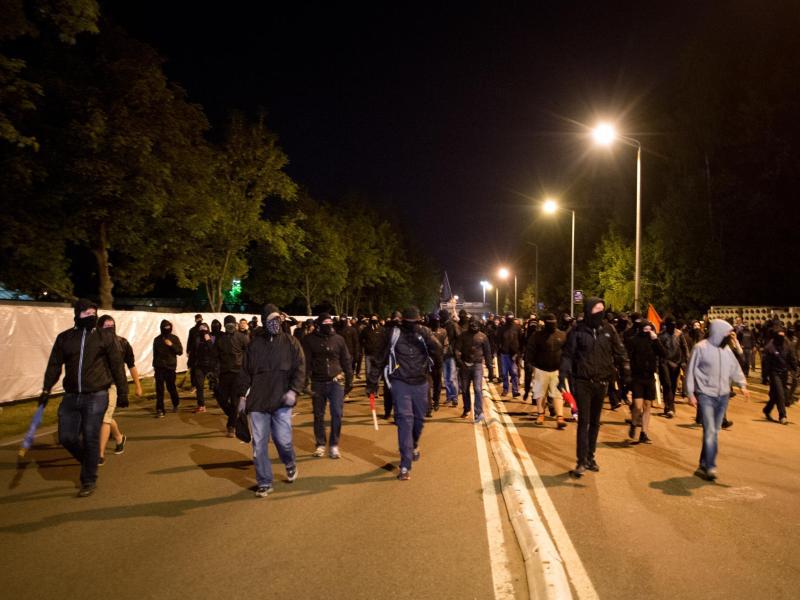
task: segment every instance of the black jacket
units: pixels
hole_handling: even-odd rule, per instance
[[[135,357],[131,346],[127,339],[117,335],[117,341],[119,345],[124,364],[128,367],[129,370],[135,367]]]
[[[299,394],[305,383],[305,359],[300,343],[291,335],[282,331],[276,336],[270,335],[261,327],[253,337],[247,349],[237,381],[237,389],[239,397],[247,395],[246,412],[273,412],[283,406],[283,395],[291,389]]]
[[[345,325],[339,334],[343,339],[346,345],[351,358],[351,361],[359,356],[360,350],[360,344],[358,331],[353,327],[349,325]]]
[[[621,342],[615,329],[610,325],[605,323],[594,329],[584,322],[580,322],[568,333],[565,345],[562,350],[562,358],[560,368],[560,377],[564,378],[571,377],[598,382],[603,381],[611,381],[617,373],[624,382],[630,381],[630,367],[625,349]]]
[[[245,333],[236,330],[233,334],[225,332],[218,336],[215,343],[220,373],[237,373],[240,371],[246,349],[250,342],[250,337]]]
[[[443,354],[444,358],[453,358],[454,356],[455,346],[458,338],[462,333],[459,325],[451,320],[449,320],[440,326],[446,331],[447,337],[447,343],[443,348]]]
[[[563,347],[566,341],[566,333],[557,329],[553,332],[549,333],[544,330],[537,331],[530,336],[526,344],[525,357],[525,363],[541,370],[550,372],[557,371],[560,367]]]
[[[210,340],[205,340],[202,331],[198,331],[194,339],[194,348],[190,354],[192,359],[192,366],[201,369],[206,372],[212,371],[217,369],[218,359],[218,354],[214,339],[208,331]]]
[[[521,329],[515,322],[506,322],[499,328],[497,333],[499,353],[514,356],[519,353],[521,345]]]
[[[112,383],[116,386],[119,399],[127,399],[128,389],[121,348],[113,331],[109,329],[86,329],[74,327],[59,334],[54,343],[45,373],[43,389],[49,392],[58,381],[64,368],[63,386],[66,393],[89,393],[107,390]]]
[[[459,366],[468,366],[463,363],[476,364],[485,363],[488,367],[492,358],[492,354],[490,345],[487,335],[479,331],[474,333],[469,330],[465,330],[459,337],[456,343],[455,350],[455,355],[456,361]]]
[[[389,376],[391,381],[397,380],[412,385],[419,385],[427,382],[430,364],[429,357],[433,362],[433,367],[440,367],[442,362],[442,348],[439,342],[433,335],[429,328],[417,324],[411,332],[400,328],[400,333],[394,350],[397,361],[397,368]],[[389,360],[391,347],[391,339],[395,328],[387,330],[384,346],[377,357],[375,367],[368,374],[367,384],[366,388],[368,393],[377,393],[378,381]]]
[[[380,351],[383,346],[385,334],[384,330],[379,326],[375,329],[370,325],[362,330],[360,334],[360,343],[365,355],[371,357],[375,357]]]
[[[153,367],[175,370],[177,366],[177,356],[182,355],[183,349],[179,339],[175,334],[161,334],[154,339],[153,346]],[[167,338],[172,342],[172,347],[164,343]]]
[[[630,362],[631,378],[636,381],[648,381],[652,380],[658,368],[659,360],[666,358],[666,351],[659,338],[653,339],[648,335],[638,334],[631,337],[628,342],[627,349]]]
[[[345,341],[341,335],[334,333],[328,336],[323,334],[318,330],[304,337],[302,342],[303,350],[306,360],[306,372],[312,381],[319,382],[329,382],[342,373],[345,373],[345,389],[351,389],[353,376],[352,359]]]
[[[665,351],[664,362],[673,364],[668,365],[672,368],[681,367],[685,369],[688,362],[688,357],[689,353],[684,334],[676,335],[664,330],[659,333],[658,337]]]
[[[765,376],[768,377],[773,374],[783,376],[789,372],[797,370],[797,360],[794,352],[788,340],[784,340],[782,345],[778,346],[773,339],[768,342],[763,350],[763,368]]]

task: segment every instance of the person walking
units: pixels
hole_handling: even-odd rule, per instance
[[[173,412],[177,412],[180,400],[175,383],[176,379],[177,357],[183,354],[183,350],[179,338],[172,333],[173,328],[171,322],[163,319],[160,324],[160,335],[153,339],[153,360],[152,364],[154,368],[156,399],[156,418],[165,418],[164,391],[165,385],[171,398]]]
[[[195,324],[189,330],[185,347],[188,359],[188,364],[192,393],[194,393],[195,378],[193,353],[196,345],[196,340],[200,326],[203,322],[203,318],[201,314],[196,314],[194,317]]]
[[[302,345],[307,366],[306,371],[311,381],[313,415],[314,419],[314,431],[316,447],[313,456],[324,457],[326,450],[326,436],[325,417],[326,407],[329,406],[331,421],[329,440],[329,457],[336,460],[341,457],[339,448],[345,397],[351,392],[353,384],[353,375],[352,360],[345,339],[333,330],[333,322],[330,314],[322,313],[317,320],[317,327],[313,333],[304,337]]]
[[[443,349],[443,370],[445,393],[446,397],[445,404],[454,407],[458,407],[458,396],[459,392],[458,379],[458,371],[455,359],[454,351],[457,340],[461,333],[460,326],[450,318],[450,313],[445,309],[441,309],[439,312],[440,321],[439,325],[445,330],[447,338],[447,342]]]
[[[552,400],[555,412],[557,429],[562,430],[567,426],[563,416],[563,397],[558,388],[562,352],[567,336],[564,332],[558,329],[556,316],[551,313],[543,315],[544,325],[543,329],[537,331],[530,337],[526,346],[526,369],[530,361],[530,366],[533,371],[533,401],[537,408],[536,424],[543,425],[545,420],[545,404],[548,397]]]
[[[440,407],[440,401],[443,384],[443,375],[441,365],[432,367],[430,377],[431,383],[429,397],[429,404],[426,416],[430,417],[434,411],[438,411]],[[428,317],[429,325],[432,333],[442,347],[444,352],[445,346],[449,345],[447,334],[446,330],[440,327],[440,317],[438,312],[431,312]]]
[[[58,410],[58,442],[81,464],[79,497],[87,497],[95,491],[99,458],[99,441],[103,417],[108,405],[108,389],[113,383],[118,389],[117,406],[128,407],[128,389],[121,352],[114,333],[109,329],[97,329],[97,305],[88,300],[80,299],[74,304],[74,320],[75,326],[58,334],[52,348],[45,373],[42,392],[39,401],[40,405],[47,403],[51,390],[64,372],[63,388],[65,392]]]
[[[205,381],[209,380],[209,389],[214,390],[216,386],[218,365],[218,361],[215,340],[210,331],[207,324],[201,322],[197,327],[197,332],[194,338],[194,348],[191,354],[193,362],[193,385],[196,391],[196,397],[197,405],[194,413],[205,413]]]
[[[419,323],[420,313],[416,307],[407,307],[402,314],[402,322],[390,329],[374,369],[369,373],[366,390],[369,395],[377,392],[380,373],[385,370],[387,385],[391,386],[392,398],[394,402],[395,416],[398,432],[398,442],[401,459],[398,479],[402,481],[409,480],[412,462],[420,459],[419,443],[424,425],[427,402],[428,375],[432,367],[442,362],[442,350],[441,346],[430,330]]]
[[[238,329],[234,315],[229,315],[224,318],[224,331],[215,342],[216,355],[218,360],[219,378],[216,393],[217,402],[227,417],[226,426],[227,437],[235,437],[235,425],[238,402],[236,384],[246,350],[250,342],[249,334]]]
[[[642,320],[636,335],[630,338],[627,348],[630,362],[631,378],[631,387],[633,402],[631,409],[631,422],[628,435],[630,442],[649,444],[653,442],[648,435],[652,404],[657,397],[655,376],[659,366],[659,362],[665,358],[666,352],[655,331],[655,327],[650,321]]]
[[[586,470],[599,471],[599,466],[595,459],[596,445],[600,427],[600,418],[604,396],[615,370],[620,373],[626,384],[630,382],[630,366],[626,352],[615,328],[604,321],[605,307],[602,298],[588,298],[584,306],[584,319],[576,324],[569,332],[563,349],[559,377],[559,391],[565,391],[567,379],[571,382],[571,389],[578,407],[578,418],[576,452],[577,457],[576,466],[570,473],[571,477],[581,478]]]
[[[470,392],[470,385],[474,394],[474,422],[479,423],[484,417],[482,398],[483,369],[485,363],[487,370],[491,359],[491,348],[487,335],[480,331],[480,322],[476,317],[468,320],[466,328],[457,339],[454,355],[460,372],[461,391],[464,409],[461,417],[465,418],[469,416],[472,409],[472,400]]]
[[[497,333],[499,345],[500,367],[500,374],[503,388],[500,396],[506,396],[509,392],[509,378],[513,398],[520,397],[519,386],[519,373],[517,365],[517,356],[520,352],[521,328],[515,323],[513,312],[507,312],[505,321]]]
[[[262,311],[262,328],[257,329],[247,349],[237,382],[239,401],[237,412],[248,414],[252,438],[253,457],[257,482],[256,497],[262,498],[273,492],[273,472],[268,450],[268,445],[271,437],[286,471],[287,482],[293,483],[298,475],[293,443],[291,419],[292,409],[305,382],[305,359],[300,343],[291,335],[282,330],[280,310],[273,304],[266,304]]]
[[[696,343],[693,348],[686,371],[685,381],[686,391],[691,405],[699,408],[702,415],[703,439],[698,468],[695,472],[696,476],[711,481],[717,478],[718,435],[728,403],[731,385],[740,387],[746,399],[750,397],[746,385],[746,379],[739,363],[730,347],[729,335],[733,329],[729,323],[723,320],[711,320],[708,337]]]
[[[665,351],[665,355],[659,362],[659,378],[663,390],[664,416],[669,419],[673,418],[676,410],[675,399],[680,372],[685,370],[688,359],[688,347],[681,331],[677,328],[677,324],[671,316],[664,321],[664,329],[658,334],[658,338]]]
[[[766,419],[773,421],[772,412],[773,408],[777,408],[780,423],[785,425],[789,423],[786,410],[786,400],[789,389],[789,374],[797,371],[797,361],[794,351],[786,339],[786,329],[782,326],[775,326],[772,337],[765,346],[763,352],[763,368],[769,383],[769,401],[762,411]]]

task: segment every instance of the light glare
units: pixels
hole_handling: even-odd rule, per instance
[[[558,205],[556,201],[552,199],[548,199],[543,203],[543,208],[544,212],[548,214],[552,214],[556,212]]]
[[[509,273],[508,269],[504,267],[504,268],[499,269],[498,274],[498,276],[502,279],[506,279],[509,277]]]
[[[613,126],[607,123],[600,123],[593,131],[593,136],[596,143],[606,146],[611,144],[616,139],[616,132]]]

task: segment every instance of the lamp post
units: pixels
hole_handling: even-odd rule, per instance
[[[492,289],[492,286],[490,282],[484,280],[484,281],[479,282],[483,290],[483,303],[486,304],[486,293],[487,289],[490,290]]]
[[[539,259],[538,248],[538,244],[530,242],[527,242],[528,245],[535,247],[536,252],[535,255],[535,292],[534,290],[535,297],[535,301],[534,312],[538,313],[538,305],[540,301],[538,291],[539,287],[538,270]]]
[[[638,140],[625,136],[619,135],[613,126],[607,123],[601,123],[591,132],[595,141],[598,145],[608,146],[618,139],[628,144],[637,148],[636,185],[636,218],[635,251],[634,296],[634,311],[638,312],[640,309],[640,259],[641,237],[641,152],[642,148],[641,144]]]
[[[514,312],[515,318],[517,315],[517,277],[515,273],[514,278]],[[498,270],[498,275],[502,280],[507,280],[510,275],[509,269],[503,267]]]
[[[574,277],[575,255],[575,211],[572,209],[565,209],[559,206],[556,200],[552,199],[546,199],[542,206],[545,213],[553,214],[559,209],[567,211],[572,213],[572,230],[571,251],[570,302],[570,316],[574,318]]]

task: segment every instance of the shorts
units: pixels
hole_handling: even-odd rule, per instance
[[[653,378],[648,381],[634,380],[630,387],[633,399],[642,399],[650,401],[655,401],[657,397],[656,394],[656,390],[655,379]]]
[[[108,390],[108,402],[107,409],[103,417],[103,423],[108,424],[112,422],[114,412],[116,407],[117,399],[117,391],[116,386],[112,385]]]
[[[548,394],[551,398],[561,397],[561,393],[558,389],[559,371],[546,371],[538,369],[534,369],[534,388],[533,399],[545,398]]]

